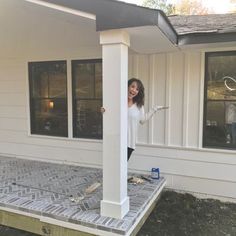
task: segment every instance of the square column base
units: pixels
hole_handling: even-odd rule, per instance
[[[128,213],[129,209],[129,197],[126,197],[124,201],[120,203],[116,202],[114,202],[103,200],[101,202],[101,215],[104,216],[120,219],[121,219]]]

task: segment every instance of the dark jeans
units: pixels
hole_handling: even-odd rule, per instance
[[[128,147],[127,150],[127,161],[129,161],[131,155],[134,150],[134,149]]]

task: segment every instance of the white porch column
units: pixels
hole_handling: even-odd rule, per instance
[[[103,54],[103,107],[105,108],[105,112],[103,116],[103,199],[101,202],[101,215],[117,218],[123,218],[129,210],[129,198],[127,195],[127,98],[128,64],[128,49],[130,42],[128,33],[123,30],[108,30],[100,33],[100,43],[102,44]]]

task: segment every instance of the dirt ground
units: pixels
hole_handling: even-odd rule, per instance
[[[224,203],[217,200],[207,199],[199,199],[189,194],[182,194],[171,191],[165,191],[162,195],[155,208],[141,229],[137,236],[236,236],[236,204],[228,203]],[[0,226],[0,236],[35,236],[37,235]]]
[[[181,194],[170,191],[165,191],[162,195],[160,200],[154,210],[151,214],[138,234],[138,236],[209,236],[236,236],[236,204],[228,203],[224,203],[217,200],[209,199],[199,199],[189,194]]]

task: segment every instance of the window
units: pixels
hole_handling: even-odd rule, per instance
[[[102,139],[102,116],[100,110],[102,103],[102,60],[87,60],[81,61],[77,60],[72,62],[72,76],[73,98],[73,136],[79,138],[87,138]]]
[[[236,149],[236,51],[232,52],[220,52],[208,53],[206,54],[205,77],[205,88],[204,111],[203,147],[210,147],[232,149]]]
[[[66,61],[55,61],[51,62],[29,62],[29,74],[30,96],[31,127],[31,133],[34,134],[44,135],[59,136],[64,137],[68,136],[68,130],[67,107],[67,88],[66,65]]]

